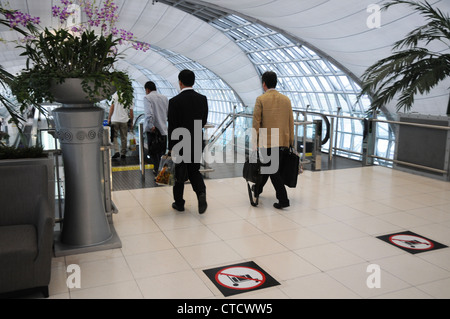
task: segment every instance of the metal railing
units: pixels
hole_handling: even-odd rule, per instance
[[[382,157],[371,154],[367,155],[371,158],[381,159],[386,161],[390,161],[396,164],[412,167],[428,171],[445,175],[449,174],[448,170],[437,169],[432,167],[426,166],[399,160],[387,158]],[[399,125],[403,125],[417,127],[430,129],[435,130],[441,130],[449,132],[450,131],[450,127],[448,126],[433,125],[427,124],[418,123],[406,122],[387,120],[381,120],[374,118],[376,119],[370,119],[371,122],[378,123],[385,123]]]
[[[227,131],[231,126],[232,130],[232,141],[227,141],[233,143],[234,151],[238,151],[239,147],[237,141],[236,126],[236,122],[238,118],[248,118],[252,119],[254,115],[243,113],[237,113],[234,111],[233,113],[229,113],[224,119],[216,128],[214,132],[208,140],[208,145],[211,145],[219,141],[219,140]],[[298,153],[298,137],[299,139],[298,131],[299,127],[303,127],[303,132],[306,132],[306,127],[309,125],[315,125],[314,121],[301,121],[295,118],[294,123],[294,127],[295,131],[294,138],[294,148]],[[301,160],[303,164],[311,163],[306,158],[306,154],[304,151],[301,155]],[[306,134],[303,134],[302,139],[303,150],[306,150],[307,137]],[[246,152],[250,151],[249,146],[250,145],[246,145],[244,149],[240,150]],[[243,130],[251,128],[247,127]]]
[[[301,160],[302,164],[314,163],[313,170],[320,170],[319,159],[316,154],[322,154],[322,146],[328,144],[328,161],[331,163],[338,154],[343,155],[347,154],[349,158],[356,159],[351,155],[356,155],[362,166],[374,165],[375,160],[396,164],[403,165],[425,170],[436,173],[448,175],[450,171],[398,160],[384,156],[378,156],[375,151],[379,138],[377,135],[377,124],[388,124],[389,127],[396,125],[406,125],[432,129],[449,131],[450,127],[444,126],[379,119],[374,113],[371,117],[363,117],[344,115],[338,110],[337,114],[329,114],[305,110],[300,110],[294,109],[294,119],[295,139],[294,143],[296,151],[299,152],[298,145],[302,145]],[[249,152],[249,147],[246,143],[245,147],[238,145],[237,140],[239,137],[237,133],[238,129],[237,122],[239,118],[253,118],[253,114],[243,113],[237,113],[235,107],[232,112],[226,115],[220,124],[216,126],[209,123],[205,129],[215,129],[206,142],[209,146],[219,142],[231,128],[231,139],[223,142],[225,143],[232,143],[235,152]],[[357,121],[361,127],[362,135],[353,134],[361,138],[361,149],[349,149],[338,147],[338,142],[339,134],[346,134],[346,132],[340,131],[339,124],[339,120],[344,120]],[[326,127],[325,134],[320,134],[322,139],[320,144],[315,141],[319,129],[322,130],[322,127]],[[204,174],[214,171],[205,161],[202,165]],[[309,119],[311,118],[319,118],[326,124],[318,126],[317,121]],[[313,148],[311,153],[307,153],[307,143],[312,143]],[[141,171],[144,171],[143,157],[140,156]],[[312,128],[313,133],[308,136],[307,127]],[[240,127],[240,129],[246,129],[250,127]],[[300,135],[300,128],[304,129]],[[301,138],[301,144],[297,143]],[[306,159],[312,155],[312,159]],[[144,144],[140,141],[140,145]],[[139,150],[143,153],[143,149]]]
[[[382,156],[375,155],[377,123],[384,123],[391,126],[396,125],[402,125],[418,127],[435,130],[450,131],[450,126],[445,126],[407,122],[378,119],[375,114],[370,118],[340,115],[338,110],[338,114],[329,114],[306,111],[301,111],[297,110],[293,112],[304,114],[305,120],[308,115],[318,115],[329,118],[330,124],[330,142],[328,155],[329,157],[329,161],[332,161],[337,152],[352,154],[361,156],[361,161],[364,166],[374,164],[373,160],[376,159],[397,164],[425,170],[431,172],[448,175],[449,171],[399,160]],[[345,119],[355,121],[359,121],[364,127],[364,120],[369,128],[366,137],[363,133],[363,141],[361,145],[361,151],[345,149],[337,147],[338,129],[338,119]]]

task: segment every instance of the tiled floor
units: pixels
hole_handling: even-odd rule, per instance
[[[288,190],[292,206],[283,210],[274,209],[275,196],[271,183],[267,185],[257,208],[250,206],[244,178],[235,178],[207,180],[208,209],[204,215],[198,215],[196,198],[189,184],[185,187],[186,212],[176,212],[171,208],[172,198],[170,187],[161,187],[119,191],[113,192],[113,200],[120,212],[114,216],[114,224],[123,244],[121,249],[54,258],[49,298],[197,298],[225,298],[206,276],[202,270],[248,261],[254,261],[276,279],[280,285],[226,298],[426,298],[450,298],[450,247],[413,255],[380,240],[377,236],[408,230],[450,246],[450,183],[413,175],[383,167],[365,167],[317,172],[306,171],[300,176],[297,188]],[[66,288],[67,268],[69,264],[78,264],[81,270],[81,288]],[[372,264],[379,265],[381,271],[380,288],[368,288],[367,279],[371,275],[366,268]]]

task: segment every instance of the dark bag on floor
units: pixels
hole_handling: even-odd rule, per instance
[[[258,155],[256,153],[256,158],[255,156],[247,158],[246,162],[244,163],[243,170],[243,176],[245,180],[246,178],[248,192],[251,205],[257,207],[259,200],[259,196],[258,191],[260,186],[262,182],[261,167],[261,163]],[[254,195],[252,192],[252,188],[249,183],[253,183]]]
[[[280,166],[280,174],[282,178],[285,185],[291,188],[295,188],[297,185],[298,176],[300,172],[299,167],[300,169],[300,159],[298,155],[292,147],[283,151],[285,152],[284,156],[283,161]]]

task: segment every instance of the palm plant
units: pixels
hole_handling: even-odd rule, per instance
[[[395,43],[393,47],[394,54],[375,63],[366,70],[362,77],[363,84],[360,97],[367,94],[373,97],[371,111],[379,109],[389,103],[398,94],[398,100],[396,105],[397,111],[401,110],[408,111],[413,107],[415,95],[428,93],[442,81],[450,75],[450,54],[431,51],[425,47],[433,43],[445,44],[447,53],[450,48],[450,16],[438,9],[433,7],[426,1],[420,2],[405,0],[392,0],[383,6],[382,10],[386,10],[392,6],[402,4],[410,6],[426,19],[426,24],[415,29],[408,33],[405,38]]]

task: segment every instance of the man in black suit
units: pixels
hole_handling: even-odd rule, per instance
[[[189,70],[184,70],[179,73],[178,79],[181,91],[178,95],[169,100],[168,117],[168,121],[169,151],[177,164],[175,168],[175,183],[173,187],[173,194],[175,202],[171,206],[178,211],[183,211],[185,202],[183,198],[184,188],[184,182],[189,179],[193,189],[197,196],[199,213],[202,214],[206,211],[207,206],[206,197],[206,188],[203,177],[199,171],[203,149],[203,128],[207,121],[208,113],[208,104],[206,96],[198,93],[192,89],[195,82],[195,73]]]

